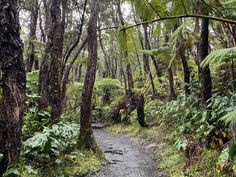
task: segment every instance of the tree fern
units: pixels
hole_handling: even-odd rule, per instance
[[[223,64],[226,63],[230,62],[232,59],[236,59],[236,48],[228,48],[224,49],[220,49],[213,52],[209,54],[201,64],[202,67],[206,67],[208,65],[216,65],[218,66]]]
[[[170,52],[171,50],[169,46],[164,46],[157,49],[147,50],[140,50],[140,52],[148,55],[152,55],[158,57],[159,60],[169,65],[167,66],[169,67],[177,67],[179,64],[179,60],[175,59],[178,57],[176,55]]]

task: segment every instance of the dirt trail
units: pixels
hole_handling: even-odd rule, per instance
[[[89,175],[89,177],[166,177],[167,175],[161,170],[156,168],[156,160],[154,155],[152,149],[156,144],[150,144],[146,146],[140,144],[138,139],[132,139],[125,135],[115,135],[109,132],[108,132],[101,128],[102,129],[94,129],[94,134],[97,142],[101,149],[104,151],[106,159],[109,161],[109,165],[103,169],[96,175]]]

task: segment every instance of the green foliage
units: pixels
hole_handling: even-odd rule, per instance
[[[26,77],[27,81],[26,88],[27,93],[26,94],[26,104],[28,108],[32,107],[37,106],[37,102],[39,98],[38,91],[39,76],[39,72],[38,70],[36,71],[28,72]]]
[[[75,147],[79,134],[79,125],[75,123],[59,123],[54,125],[50,128],[46,127],[45,126],[42,132],[36,132],[33,137],[30,138],[23,142],[23,154],[26,156],[34,157],[35,159],[40,158],[50,159],[50,158],[59,156],[60,154],[61,153],[65,151],[69,151]]]
[[[8,167],[8,168],[5,173],[4,173],[2,177],[8,177],[14,175],[16,176],[20,176],[20,172],[16,167],[12,166]]]
[[[26,95],[26,99],[25,103],[26,105],[24,115],[23,135],[24,136],[23,139],[27,138],[31,136],[37,131],[38,131],[44,126],[46,126],[51,115],[50,112],[50,107],[40,111],[38,111],[38,101],[39,97],[38,93],[39,73],[39,71],[31,71],[33,72],[28,72],[27,74]]]
[[[44,125],[45,126],[48,125],[48,122],[50,118],[51,114],[50,111],[51,113],[50,108],[39,111],[38,110],[36,106],[35,106],[28,108],[28,111],[25,111],[24,116],[23,134],[24,138],[30,137],[33,134],[38,131],[42,129]]]
[[[228,48],[224,49],[219,49],[210,53],[204,60],[201,64],[202,67],[206,67],[208,65],[214,65],[219,66],[223,64],[231,62],[232,59],[233,61],[236,57],[236,48]]]
[[[217,168],[219,171],[223,171],[224,167],[228,165],[229,163],[230,158],[229,157],[229,149],[228,147],[224,149],[223,149],[219,157],[218,158],[217,164]]]
[[[112,79],[106,78],[108,79],[104,78],[106,79],[102,79],[95,82],[95,93],[97,98],[100,99],[104,99],[105,96],[108,96],[109,98],[109,100],[114,100],[118,97],[123,95],[124,91],[120,81],[116,79]],[[107,102],[109,103],[111,101]]]
[[[65,117],[68,119],[74,120],[78,121],[79,120],[80,112],[80,108],[82,95],[83,87],[83,83],[75,82],[73,83],[68,84],[67,89],[67,111],[64,116]]]
[[[229,113],[222,117],[221,120],[224,121],[225,124],[227,125],[231,125],[235,124],[236,120],[236,111],[233,111]]]

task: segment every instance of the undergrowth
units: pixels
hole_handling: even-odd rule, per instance
[[[154,126],[149,128],[143,128],[136,124],[126,125],[122,124],[118,124],[109,126],[107,130],[119,134],[127,134],[133,137],[136,137],[147,142],[152,143],[157,143],[158,145],[155,150],[156,158],[160,159],[156,165],[159,168],[163,169],[168,172],[171,177],[184,177],[188,176],[199,177],[227,177],[228,175],[223,173],[222,171],[218,170],[218,166],[216,165],[219,159],[220,153],[215,150],[203,149],[201,156],[201,161],[195,162],[191,168],[186,169],[187,156],[186,158],[184,151],[180,151],[175,145],[171,134],[175,131],[173,126],[167,126],[162,124],[158,126]]]

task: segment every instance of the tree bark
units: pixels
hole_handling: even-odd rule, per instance
[[[46,46],[45,55],[41,66],[40,73],[39,93],[41,97],[39,105],[41,109],[49,106],[51,109],[51,114],[50,125],[57,121],[60,116],[62,111],[61,96],[61,62],[63,46],[62,24],[61,13],[61,0],[50,0],[49,5],[49,9],[50,17],[46,17],[49,19],[49,23],[50,27],[48,33],[48,40]]]
[[[23,117],[24,103],[26,88],[26,81],[25,70],[23,62],[23,46],[22,42],[20,38],[19,18],[18,17],[17,6],[18,0],[1,0],[0,3],[0,43],[0,61],[1,85],[2,95],[0,103],[0,145],[0,154],[3,154],[4,158],[0,163],[0,177],[4,173],[7,167],[17,164],[19,160],[20,152],[21,140],[21,136]]]
[[[185,54],[185,48],[184,44],[180,41],[178,43],[177,53],[179,56],[181,60],[182,64],[183,71],[184,75],[184,83],[185,95],[190,95],[191,91],[190,90],[190,72],[188,64],[187,58]]]
[[[147,126],[145,120],[145,113],[144,109],[145,105],[145,100],[144,95],[140,94],[138,99],[137,112],[137,117],[139,124],[141,127],[145,127]]]
[[[209,66],[207,66],[203,68],[200,68],[200,81],[202,85],[201,90],[202,88],[202,93],[203,101],[206,105],[207,103],[207,101],[211,98],[212,92],[212,87],[211,74]],[[209,20],[203,18],[201,21],[202,25],[201,26],[201,37],[199,45],[199,59],[200,63],[203,61],[208,54],[209,39]]]
[[[44,9],[45,17],[45,21],[44,30],[41,30],[42,32],[44,31],[43,38],[43,42],[46,42],[46,45],[43,58],[40,66],[39,79],[39,86],[38,93],[40,97],[38,103],[38,109],[41,110],[42,110],[48,107],[49,105],[49,87],[48,89],[49,82],[49,78],[50,60],[50,56],[51,41],[49,41],[50,35],[50,29],[51,23],[50,25],[51,18],[49,6],[51,0],[43,0]]]
[[[63,45],[63,31],[62,27],[61,8],[61,0],[52,0],[52,1],[50,9],[51,17],[51,24],[52,26],[50,35],[51,39],[50,39],[52,47],[51,46],[50,57],[51,61],[49,75],[49,105],[51,108],[51,118],[50,122],[53,123],[60,117],[62,111],[61,98],[61,70],[62,62],[61,64]]]
[[[81,111],[81,115],[80,122],[81,124],[79,140],[79,145],[84,148],[89,149],[95,150],[98,148],[97,147],[93,134],[91,123],[92,100],[92,96],[94,84],[95,83],[97,64],[97,56],[98,58],[97,49],[97,28],[98,14],[98,10],[99,0],[92,0],[91,5],[91,13],[88,25],[88,31],[87,29],[88,37],[88,63],[87,70],[85,78],[83,91],[82,96]]]

